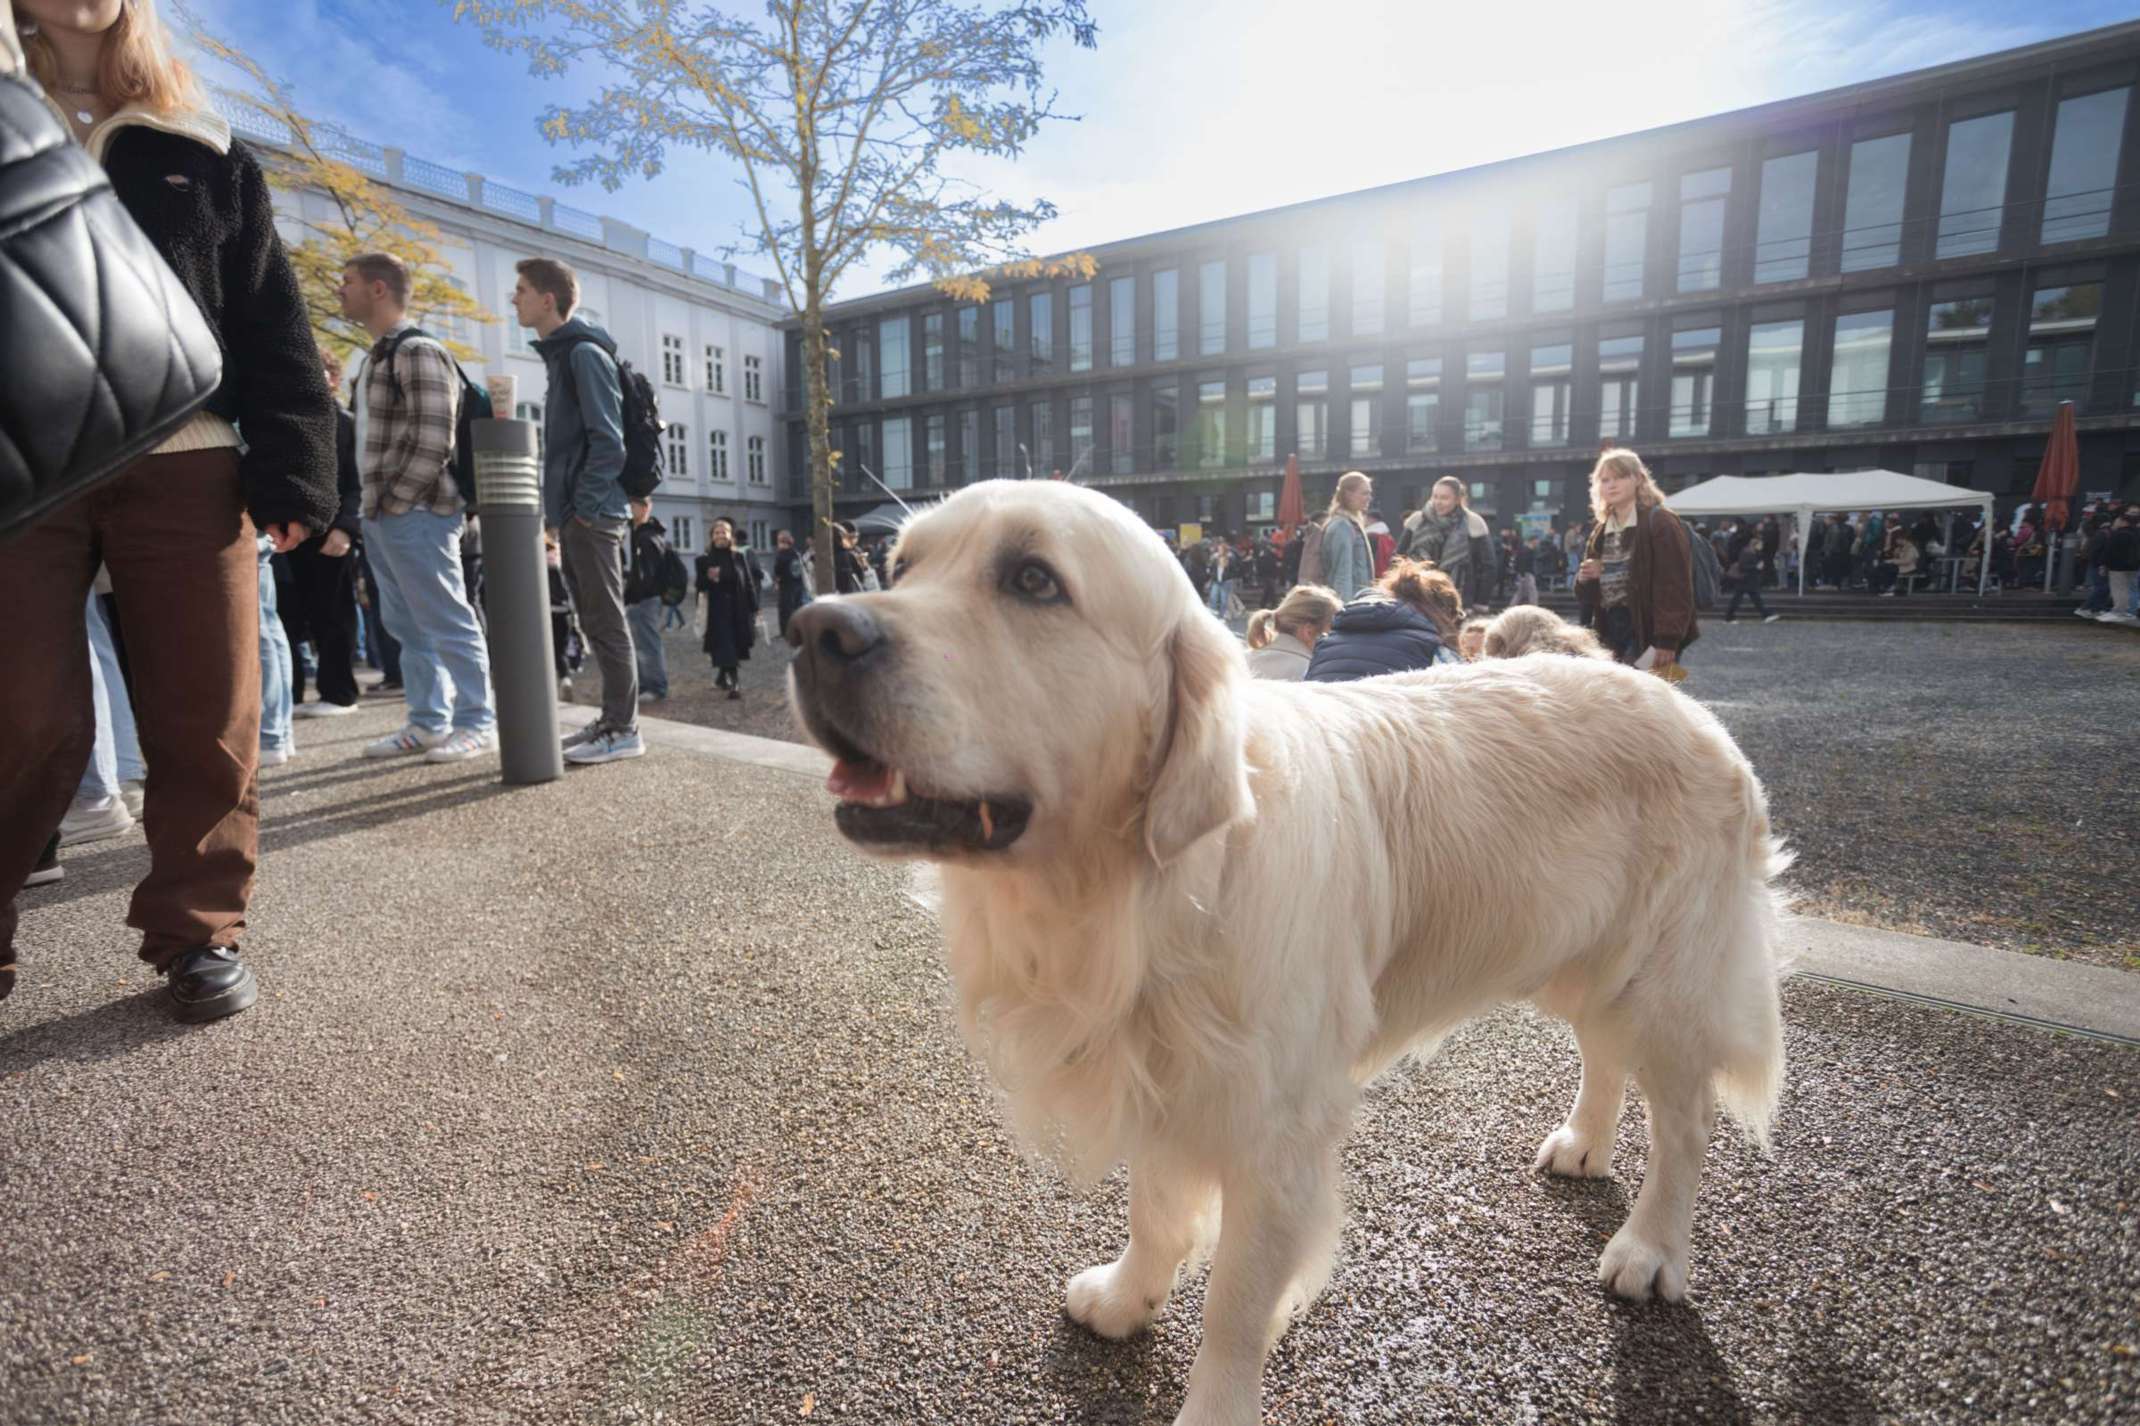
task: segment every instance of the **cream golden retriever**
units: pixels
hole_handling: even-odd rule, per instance
[[[1113,499],[1058,482],[986,482],[914,517],[897,543],[893,589],[810,604],[792,620],[791,696],[805,727],[838,760],[831,778],[841,832],[868,852],[941,862],[943,924],[965,1032],[1005,1087],[1021,1127],[1093,1176],[1126,1162],[1130,1176],[1127,1248],[1067,1283],[1068,1313],[1108,1338],[1136,1333],[1164,1307],[1186,1259],[1216,1231],[1199,1351],[1178,1423],[1256,1423],[1266,1351],[1327,1278],[1340,1218],[1337,1154],[1366,1081],[1486,1006],[1522,999],[1572,1023],[1583,1061],[1580,1090],[1567,1119],[1544,1136],[1536,1166],[1562,1175],[1608,1176],[1629,1074],[1648,1100],[1651,1146],[1640,1196],[1598,1263],[1604,1285],[1629,1297],[1686,1292],[1692,1208],[1718,1098],[1762,1142],[1782,1079],[1773,877],[1783,864],[1756,777],[1716,719],[1654,677],[1586,660],[1541,656],[1336,685],[1251,681],[1239,643],[1209,615],[1157,536]],[[1552,817],[1509,817],[1546,793]]]

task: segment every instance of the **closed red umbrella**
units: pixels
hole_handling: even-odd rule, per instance
[[[2068,528],[2070,503],[2078,490],[2078,459],[2074,403],[2064,400],[2057,407],[2053,425],[2032,493],[2032,499],[2042,506],[2042,528],[2062,530]]]
[[[1283,483],[1277,508],[1277,523],[1289,540],[1294,532],[1305,521],[1304,504],[1297,454],[1289,455],[1285,466]]]

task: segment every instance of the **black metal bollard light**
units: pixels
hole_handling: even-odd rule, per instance
[[[485,601],[493,682],[496,695],[502,777],[506,784],[533,784],[563,777],[548,575],[543,538],[543,516],[536,424],[528,420],[489,419],[472,422],[478,505],[483,533]]]

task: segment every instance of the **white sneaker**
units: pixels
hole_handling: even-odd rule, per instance
[[[377,740],[365,746],[363,756],[371,758],[386,758],[424,753],[439,746],[446,741],[448,734],[428,732],[412,724],[405,726],[396,733]]]
[[[276,767],[288,763],[296,750],[290,747],[276,748],[263,747],[258,752],[257,765],[261,767]]]
[[[145,788],[143,782],[136,780],[122,781],[120,795],[129,813],[138,819],[143,815],[145,796]]]
[[[2095,620],[2100,617],[2098,612],[2089,610],[2085,608],[2076,608],[2073,612],[2075,616],[2084,619]]]
[[[61,846],[71,846],[121,835],[134,828],[135,820],[120,796],[110,796],[106,798],[75,802],[63,818],[59,828]]]
[[[354,704],[344,705],[326,701],[318,701],[299,705],[292,710],[294,717],[305,718],[330,718],[348,715],[356,712],[358,707]]]
[[[432,763],[445,763],[469,760],[496,749],[498,744],[495,730],[478,731],[461,729],[453,732],[424,754],[425,760]]]
[[[1770,613],[1762,620],[1766,624],[1773,623],[1780,620],[1781,615],[1776,613]]]
[[[2140,618],[2132,614],[2115,611],[2109,611],[2099,616],[2098,622],[2109,624],[2128,625],[2140,624]]]

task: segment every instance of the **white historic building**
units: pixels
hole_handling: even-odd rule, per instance
[[[668,431],[664,481],[654,497],[655,510],[682,552],[701,551],[713,516],[732,515],[755,548],[769,549],[784,512],[774,496],[783,458],[781,339],[772,325],[788,313],[780,287],[619,222],[324,127],[313,130],[323,151],[389,186],[410,213],[438,227],[441,255],[460,283],[496,321],[425,323],[482,354],[467,370],[479,384],[499,370],[517,376],[517,416],[539,420],[547,383],[544,366],[530,344],[533,334],[513,320],[510,301],[517,260],[537,255],[563,260],[579,275],[582,314],[614,336],[620,352],[653,382]],[[275,202],[287,218],[328,218],[325,194],[277,192]],[[252,113],[228,115],[241,138],[272,145],[288,141]]]

